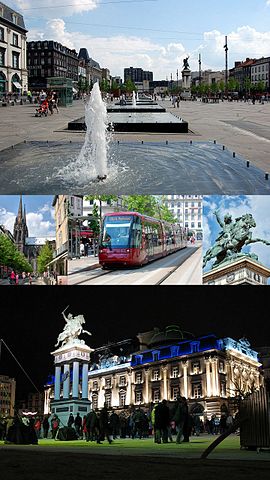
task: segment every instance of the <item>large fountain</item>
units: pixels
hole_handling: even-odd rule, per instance
[[[136,101],[136,95],[135,91],[133,91],[132,98],[132,104],[133,108],[136,108],[137,104]]]
[[[196,142],[189,139],[185,141],[172,141],[172,137],[149,142],[140,139],[136,141],[111,141],[111,134],[108,130],[108,123],[118,124],[119,131],[127,125],[130,119],[119,112],[122,122],[116,119],[112,122],[114,114],[107,118],[106,107],[102,99],[98,83],[93,88],[85,109],[85,122],[87,126],[84,142],[71,140],[59,141],[24,141],[4,150],[0,151],[0,187],[3,194],[54,194],[58,192],[64,194],[76,193],[84,195],[92,193],[105,194],[147,194],[153,193],[172,194],[223,194],[270,194],[269,175],[221,145],[211,142]],[[160,121],[156,126],[158,132],[166,133],[166,124]],[[148,122],[143,122],[141,131],[149,131]],[[167,123],[173,132],[174,125],[167,118]],[[130,132],[132,125],[136,129],[136,122],[129,122]]]
[[[108,121],[105,103],[103,102],[98,82],[96,82],[93,87],[90,98],[86,104],[85,113],[85,121],[87,129],[84,144],[79,154],[78,163],[83,164],[91,163],[91,165],[96,171],[97,179],[104,180],[107,176],[108,171],[107,162],[107,156],[108,140],[107,135]]]

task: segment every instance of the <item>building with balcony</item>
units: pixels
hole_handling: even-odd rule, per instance
[[[234,413],[234,400],[240,391],[247,392],[254,388],[259,388],[263,381],[260,371],[260,364],[257,352],[252,349],[248,341],[244,338],[237,341],[229,337],[219,338],[213,334],[196,338],[184,339],[183,334],[177,324],[166,328],[164,332],[156,328],[152,331],[138,334],[136,338],[99,348],[92,355],[92,361],[89,372],[88,397],[91,401],[93,409],[101,409],[106,401],[108,407],[115,409],[118,413],[133,406],[140,406],[147,409],[153,403],[166,399],[171,407],[179,395],[187,397],[190,413],[196,413],[205,418],[209,418],[214,414],[220,417],[222,412],[229,412]],[[45,395],[46,399],[45,412],[50,410],[49,404],[53,394],[53,380],[47,386]]]
[[[256,87],[260,84],[264,85],[265,87],[264,92],[270,92],[270,57],[265,57],[267,58],[262,58],[258,59],[252,64],[251,69],[251,84]]]
[[[199,195],[168,195],[163,197],[165,204],[171,212],[177,219],[181,226],[185,228],[189,231],[194,233],[197,239],[202,239],[202,216],[203,218],[202,206],[203,196]]]
[[[28,91],[28,78],[26,52],[26,36],[27,32],[24,21],[23,16],[0,1],[0,95],[6,93],[22,93]]]
[[[16,383],[15,379],[4,375],[0,375],[0,416],[8,417],[9,416],[13,417],[14,415],[15,396],[16,388]]]
[[[239,61],[235,62],[235,65],[233,69],[230,69],[229,74],[230,78],[232,78],[239,83],[239,92],[242,93],[244,92],[249,94],[250,92],[251,73],[252,67],[256,62],[256,59],[254,59],[246,58],[246,60],[242,62]]]
[[[73,230],[70,226],[74,219],[76,222],[77,217],[82,214],[82,196],[70,195],[56,195],[53,200],[53,204],[52,205],[55,209],[56,235],[56,248],[55,257],[50,266],[61,276],[66,276],[68,270],[67,265],[69,252],[71,249],[71,245],[74,240],[73,237]]]

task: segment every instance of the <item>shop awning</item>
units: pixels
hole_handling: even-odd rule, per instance
[[[20,83],[18,82],[13,82],[13,84],[16,88],[21,89],[22,89],[22,87]]]

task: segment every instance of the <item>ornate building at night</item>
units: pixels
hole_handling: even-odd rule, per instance
[[[136,340],[121,342],[97,349],[93,352],[88,377],[88,397],[92,403],[92,408],[101,409],[105,403],[118,411],[128,408],[132,405],[146,407],[163,399],[174,402],[178,395],[187,397],[191,413],[196,413],[209,418],[213,414],[220,416],[222,411],[226,412],[232,410],[230,400],[236,396],[238,391],[247,391],[262,384],[263,379],[259,371],[260,365],[257,353],[251,347],[248,341],[244,338],[237,341],[231,338],[219,338],[214,335],[209,335],[197,338],[183,339],[183,335],[178,326],[172,326],[166,328],[164,333],[158,329],[137,335]],[[47,385],[45,396],[45,414],[50,411],[50,400],[53,396],[53,381]]]

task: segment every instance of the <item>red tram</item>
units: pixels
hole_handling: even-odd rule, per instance
[[[172,224],[134,212],[107,213],[104,217],[100,239],[99,252],[99,262],[104,268],[108,267],[127,266],[141,266],[149,262],[167,255],[187,246],[187,240],[185,230],[178,224]]]

